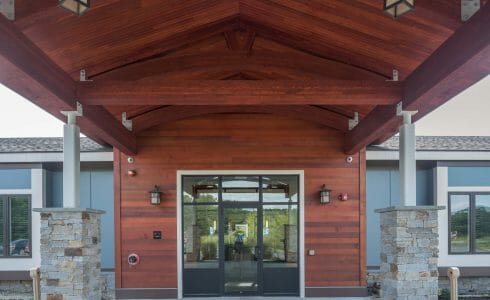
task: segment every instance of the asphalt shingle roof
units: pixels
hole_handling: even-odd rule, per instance
[[[419,151],[490,151],[490,136],[416,136],[416,150]],[[367,150],[376,151],[393,151],[398,150],[399,140],[399,136],[395,136],[380,145],[374,145],[368,146]]]
[[[36,138],[0,138],[0,153],[12,153],[47,152],[63,152],[63,138],[59,137],[38,137]],[[80,144],[81,152],[111,152],[112,148],[100,145],[90,139],[85,137],[80,137]]]
[[[417,151],[490,151],[490,136],[416,136],[416,147]],[[63,152],[63,139],[60,137],[41,137],[39,138],[0,138],[0,153],[18,153],[41,152]],[[81,137],[80,142],[81,152],[108,152],[112,151],[111,147],[103,146],[85,137]],[[367,150],[374,151],[394,151],[398,150],[399,139],[397,135],[393,137],[380,145],[374,145],[368,146]]]

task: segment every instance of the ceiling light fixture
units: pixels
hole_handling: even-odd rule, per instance
[[[415,0],[384,0],[384,11],[390,15],[395,19],[410,11],[414,9],[414,4]]]
[[[90,0],[59,0],[59,5],[64,8],[74,13],[78,16],[81,16],[87,10],[90,8]]]

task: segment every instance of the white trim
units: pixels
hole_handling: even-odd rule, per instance
[[[0,163],[14,163],[37,162],[63,162],[63,152],[56,152],[54,153],[0,153]],[[109,162],[113,161],[113,152],[80,152],[80,161],[85,162]]]
[[[449,255],[448,245],[449,241],[448,230],[448,211],[447,207],[448,203],[448,192],[486,192],[490,191],[490,187],[488,186],[471,187],[467,186],[461,187],[448,187],[448,167],[436,167],[437,179],[437,183],[436,187],[437,197],[437,205],[446,207],[445,209],[439,210],[438,215],[439,251],[439,259],[438,266],[472,267],[481,266],[486,266],[490,265],[490,255],[482,254],[477,255],[473,254],[467,255],[468,254],[457,255],[453,254]]]
[[[0,189],[0,194],[5,195],[18,195],[31,194],[32,190],[33,189]],[[32,174],[31,176],[31,181],[34,181],[32,179]],[[31,174],[32,172],[32,170],[36,170],[35,169],[31,169]],[[32,182],[31,183],[31,188],[32,186]]]
[[[490,192],[490,186],[450,186],[452,187],[447,187],[447,192]]]
[[[300,187],[299,202],[300,214],[299,212],[300,236],[300,266],[299,270],[300,284],[300,298],[305,298],[305,258],[304,245],[305,241],[304,222],[304,175],[304,170],[193,170],[177,170],[177,190],[176,188],[177,195],[177,265],[178,299],[183,299],[183,288],[182,277],[183,273],[182,266],[183,259],[182,254],[182,243],[181,239],[182,233],[182,216],[181,205],[182,201],[181,194],[182,184],[181,179],[183,175],[247,175],[298,175]]]
[[[490,151],[485,152],[481,151],[416,151],[415,156],[415,160],[436,160],[440,161],[445,160],[480,161],[490,160]],[[392,150],[388,151],[366,151],[366,160],[398,160],[399,156],[398,151]]]

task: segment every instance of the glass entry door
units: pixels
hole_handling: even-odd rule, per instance
[[[260,242],[258,236],[258,209],[249,207],[223,207],[224,235],[224,294],[257,294],[259,285],[258,267],[260,259]]]
[[[183,296],[257,295],[299,296],[299,259],[298,226],[299,179],[297,175],[271,175],[217,176],[183,176],[182,202],[183,222]]]

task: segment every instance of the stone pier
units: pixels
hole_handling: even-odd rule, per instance
[[[33,210],[41,213],[41,299],[46,300],[89,299],[101,299],[101,278],[100,263],[101,259],[100,234],[100,218],[103,211],[91,209],[71,208],[45,208]]]
[[[383,299],[438,299],[438,271],[437,267],[438,255],[438,211],[441,207],[414,206],[412,207],[394,207],[376,210],[380,215],[381,237],[381,264],[380,268],[381,284],[381,291]]]

